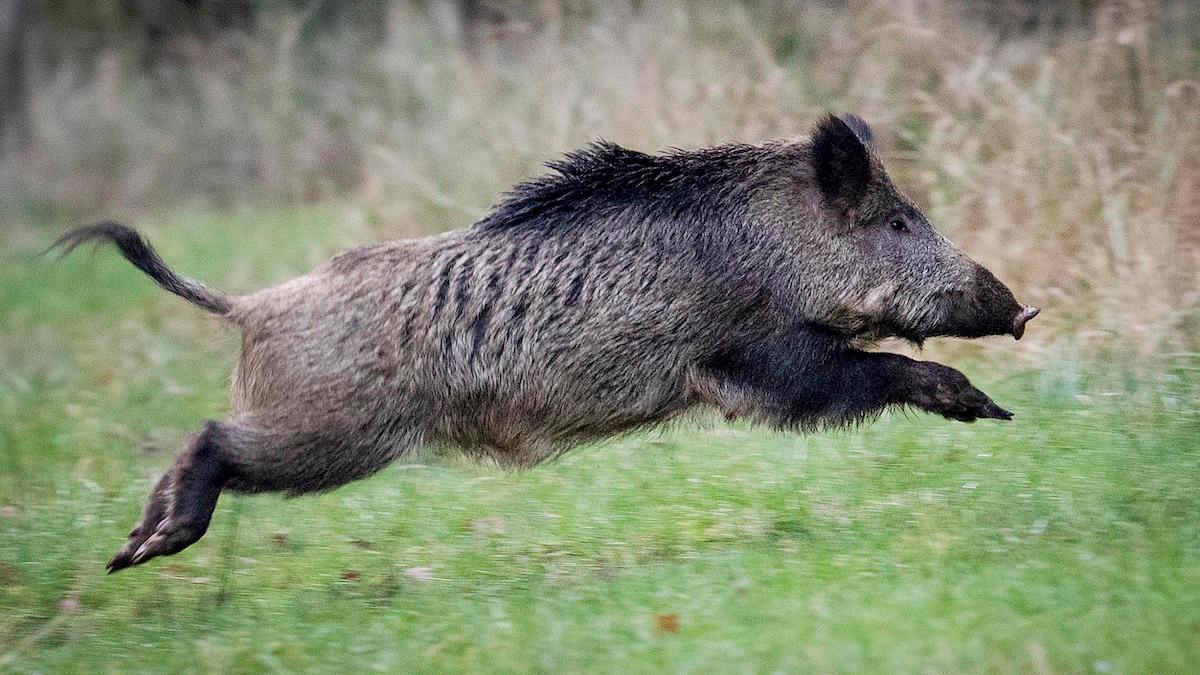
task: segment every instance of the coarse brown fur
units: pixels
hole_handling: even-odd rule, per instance
[[[916,341],[937,335],[1019,334],[1036,309],[1022,307],[1001,283],[935,233],[918,208],[889,182],[864,121],[849,116],[822,120],[810,138],[649,155],[598,142],[551,165],[553,174],[519,185],[485,218],[469,228],[437,236],[352,249],[300,278],[248,295],[230,298],[172,272],[133,230],[109,222],[74,230],[59,241],[69,249],[91,239],[113,240],[132,262],[168,289],[225,318],[242,330],[242,354],[234,375],[231,412],[223,422],[210,422],[154,490],[141,522],[109,566],[112,571],[183,549],[203,535],[221,489],[305,493],[329,489],[373,473],[419,445],[456,446],[512,466],[529,467],[580,442],[668,420],[698,406],[713,406],[731,418],[743,416],[782,428],[808,429],[863,421],[891,405],[919,407],[956,420],[1011,417],[952,368],[895,355],[860,351],[861,345],[890,335]]]

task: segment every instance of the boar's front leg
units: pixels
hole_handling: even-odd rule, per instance
[[[901,356],[896,356],[907,361],[895,376],[894,388],[899,403],[908,404],[953,420],[969,422],[985,418],[1012,420],[1012,413],[998,406],[984,393],[972,385],[962,373],[954,369],[935,362],[911,360]]]
[[[855,423],[870,418],[889,406],[908,405],[952,419],[969,422],[982,418],[1011,419],[1011,415],[974,386],[960,372],[937,363],[917,361],[898,354],[864,352],[847,346],[841,338],[813,329],[801,329],[789,335],[720,353],[707,364],[700,393],[732,418],[745,415],[781,427],[814,427]]]

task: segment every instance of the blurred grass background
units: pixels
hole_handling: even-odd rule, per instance
[[[1180,0],[1063,2],[908,0],[893,2],[373,2],[8,0],[0,3],[0,509],[0,671],[322,670],[765,671],[1193,672],[1200,668],[1200,143],[1200,6]],[[68,226],[105,216],[141,227],[176,269],[238,293],[298,275],[347,246],[462,227],[474,220],[514,181],[541,172],[540,163],[597,136],[646,151],[803,134],[823,111],[856,111],[871,122],[892,173],[945,233],[1043,311],[1024,339],[931,343],[924,357],[948,359],[1019,416],[1013,424],[954,425],[926,416],[891,416],[857,431],[795,438],[721,424],[605,443],[522,475],[433,457],[315,499],[223,498],[209,536],[181,556],[111,578],[100,574],[184,436],[223,412],[238,337],[162,291],[110,252],[53,263],[33,257]]]

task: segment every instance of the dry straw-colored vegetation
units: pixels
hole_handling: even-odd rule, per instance
[[[1133,349],[1163,353],[1196,350],[1200,322],[1200,12],[1186,3],[1137,0],[1062,5],[1047,22],[1011,20],[1033,5],[1021,2],[959,3],[943,0],[800,3],[597,3],[563,0],[516,6],[467,26],[448,3],[387,2],[373,17],[329,22],[319,2],[300,9],[269,3],[252,31],[176,41],[152,69],[124,40],[113,38],[88,56],[33,70],[31,145],[1,168],[4,191],[28,201],[74,202],[86,214],[133,212],[182,204],[277,200],[293,203],[330,200],[351,204],[376,237],[403,236],[467,225],[511,182],[539,171],[539,163],[596,136],[644,150],[801,134],[823,110],[857,111],[874,124],[893,171],[945,232],[1015,286],[1022,298],[1049,309],[1032,339],[1044,349]]]

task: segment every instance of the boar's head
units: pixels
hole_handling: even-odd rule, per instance
[[[808,140],[791,146],[789,179],[774,184],[798,197],[786,200],[777,193],[770,201],[781,250],[792,259],[783,290],[801,307],[809,320],[847,336],[871,340],[894,336],[916,342],[935,336],[975,337],[1008,334],[1020,339],[1026,324],[1040,310],[1020,304],[1006,285],[939,234],[912,200],[893,185],[873,148],[871,129],[860,118],[848,115],[843,118],[829,116],[819,123]],[[778,216],[781,204],[793,215],[784,219]]]

